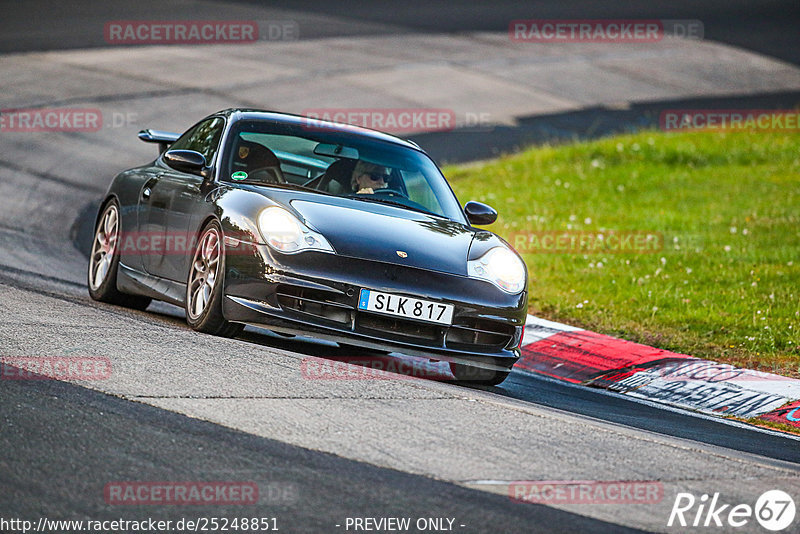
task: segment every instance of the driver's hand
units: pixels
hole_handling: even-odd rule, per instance
[[[365,188],[363,188],[358,191],[357,190],[357,194],[374,194],[374,192],[373,188],[369,187]]]

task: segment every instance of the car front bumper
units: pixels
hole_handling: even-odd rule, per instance
[[[527,313],[527,293],[509,295],[487,282],[440,272],[313,251],[290,254],[277,253],[265,245],[239,244],[235,247],[226,246],[226,256],[223,313],[228,321],[260,325],[279,332],[304,335],[386,351],[395,351],[415,356],[464,364],[495,370],[508,370],[519,357],[519,346]],[[362,288],[454,305],[453,323],[449,326],[358,310],[359,293]]]

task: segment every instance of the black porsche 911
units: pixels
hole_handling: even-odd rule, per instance
[[[258,325],[282,334],[305,335],[379,351],[392,351],[447,362],[458,381],[494,384],[502,382],[517,359],[527,312],[527,268],[517,253],[495,234],[472,226],[494,223],[498,213],[484,204],[469,201],[462,207],[437,166],[416,144],[378,131],[273,112],[233,109],[210,115],[181,135],[151,130],[140,131],[140,140],[159,144],[158,159],[115,176],[98,212],[88,274],[89,293],[97,300],[143,309],[154,299],[184,307],[188,324],[196,330],[222,336],[236,336],[246,324]]]

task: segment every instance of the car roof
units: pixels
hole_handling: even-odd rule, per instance
[[[424,152],[417,144],[412,141],[400,138],[380,131],[353,125],[337,123],[299,115],[265,110],[246,108],[229,108],[216,113],[210,116],[223,116],[233,121],[246,120],[265,120],[290,125],[307,126],[309,120],[313,120],[315,125],[327,130],[391,143],[419,151]]]

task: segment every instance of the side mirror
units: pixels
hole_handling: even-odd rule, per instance
[[[191,150],[170,150],[165,153],[163,157],[165,163],[176,170],[193,174],[201,175],[206,166],[206,161],[204,156],[198,152]]]
[[[493,223],[497,220],[498,214],[496,210],[485,204],[474,201],[470,201],[465,204],[464,208],[468,221],[473,225],[488,225]]]

